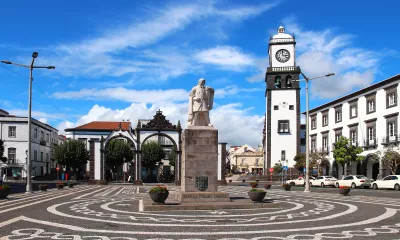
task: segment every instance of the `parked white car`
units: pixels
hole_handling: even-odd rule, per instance
[[[334,187],[337,180],[337,179],[331,176],[319,176],[315,179],[310,181],[310,186],[322,186],[320,187],[330,186]]]
[[[372,188],[376,190],[381,189],[379,188],[388,189],[395,189],[396,191],[400,191],[400,175],[390,175],[380,180],[379,180],[372,182]]]
[[[357,187],[370,188],[371,184],[371,180],[366,177],[363,175],[349,175],[347,176],[346,176],[342,179],[335,182],[335,187],[345,186],[355,188]]]
[[[305,177],[298,177],[300,178],[289,180],[285,183],[292,185],[292,186],[297,185],[301,185],[301,186],[305,185]],[[309,176],[310,180],[314,180],[315,178],[310,176],[310,178]]]

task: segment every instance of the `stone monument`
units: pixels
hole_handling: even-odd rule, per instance
[[[177,197],[180,202],[221,202],[230,201],[229,193],[218,192],[218,130],[214,129],[210,121],[209,111],[213,108],[214,89],[206,86],[203,78],[198,81],[198,85],[191,90],[189,96],[188,127],[183,132],[182,139],[183,145],[182,158],[181,193]]]

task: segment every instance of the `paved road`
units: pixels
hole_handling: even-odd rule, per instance
[[[337,189],[323,188],[313,188],[311,193],[304,193],[301,188],[295,188],[291,191],[284,191],[278,187],[268,190],[267,197],[280,204],[280,208],[267,209],[198,211],[139,212],[139,201],[147,196],[143,192],[149,187],[144,187],[140,190],[135,186],[85,186],[70,189],[56,190],[31,195],[23,194],[14,194],[7,200],[0,200],[0,239],[124,239],[170,240],[181,239],[255,240],[268,239],[355,239],[359,240],[374,239],[400,239],[400,209],[399,192],[390,191],[352,190],[350,196],[345,197],[338,194]],[[229,192],[232,197],[246,197],[249,187],[241,186],[220,187],[220,191]],[[175,187],[170,187],[171,195],[180,190]]]

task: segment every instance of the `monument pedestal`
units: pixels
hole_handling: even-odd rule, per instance
[[[181,192],[176,198],[181,202],[230,202],[229,193],[218,192],[218,131],[212,127],[204,126],[190,126],[183,131],[182,165]]]

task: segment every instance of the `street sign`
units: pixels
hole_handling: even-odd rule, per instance
[[[273,173],[274,171],[273,167],[272,169],[271,167],[269,170],[270,173]]]
[[[288,170],[288,166],[283,166],[283,170],[286,171]]]

